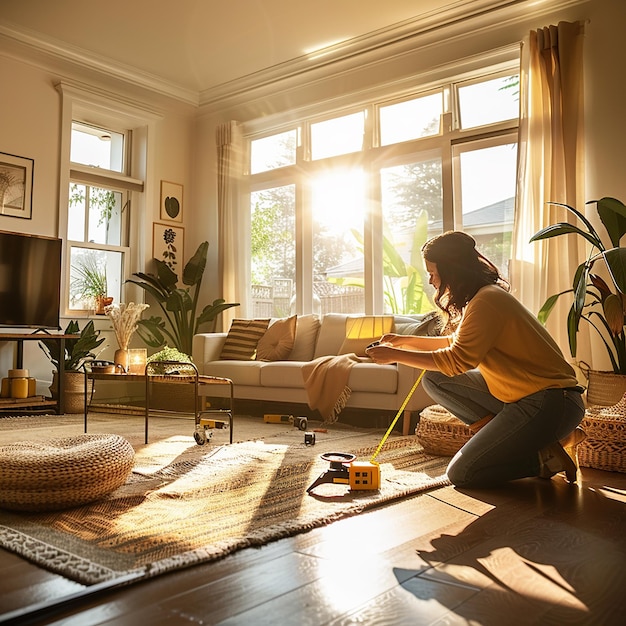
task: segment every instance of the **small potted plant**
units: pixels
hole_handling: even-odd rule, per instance
[[[71,293],[74,301],[85,301],[92,302],[96,314],[104,314],[104,307],[109,305],[113,302],[113,298],[107,295],[107,281],[106,270],[101,267],[95,254],[89,254],[74,263],[72,267]]]
[[[60,354],[60,343],[56,341],[43,339],[38,343],[54,367],[53,380],[50,389],[54,398],[57,394],[58,380],[58,371],[62,368],[64,372],[64,387],[65,413],[79,413],[83,411],[84,405],[84,375],[81,371],[82,366],[86,359],[96,357],[94,350],[100,346],[106,339],[99,337],[100,331],[95,329],[93,321],[89,321],[81,331],[77,321],[71,320],[64,331],[68,335],[79,335],[75,338],[65,339],[64,354]]]

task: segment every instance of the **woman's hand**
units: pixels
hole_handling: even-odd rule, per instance
[[[383,335],[379,341],[379,344],[387,344],[391,346],[397,346],[402,340],[402,336],[397,334],[392,333],[388,333]]]
[[[366,349],[366,353],[376,364],[391,364],[397,362],[397,351],[388,343],[383,344],[381,339],[381,343]]]

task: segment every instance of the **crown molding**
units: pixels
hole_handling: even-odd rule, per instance
[[[457,1],[443,10],[432,11],[390,26],[339,43],[307,55],[302,56],[200,92],[200,106],[216,104],[223,100],[282,81],[287,81],[340,62],[358,64],[362,63],[361,59],[364,55],[377,56],[396,54],[399,48],[414,47],[415,41],[429,33],[440,30],[449,26],[521,4],[527,4],[529,0],[501,0],[495,3],[491,0]],[[549,2],[553,0],[539,0],[539,2]]]
[[[327,78],[330,66],[334,77],[367,67],[371,68],[443,44],[448,45],[454,42],[492,29],[494,25],[516,24],[522,19],[536,18],[590,2],[592,0],[512,0],[497,3],[489,2],[461,3],[448,10],[410,20],[325,49],[313,55],[298,58],[205,91],[200,94],[200,108],[210,114],[242,104],[286,94],[305,85],[310,86]],[[433,67],[426,74],[435,74],[440,68]],[[470,3],[474,11],[469,10]]]
[[[2,51],[9,56],[20,61],[27,61],[37,66],[41,66],[58,71],[58,64],[75,66],[120,81],[126,82],[197,107],[199,103],[199,92],[175,84],[131,66],[68,44],[52,38],[47,38],[37,33],[5,24],[0,24],[0,41],[18,43],[18,54],[11,49]]]

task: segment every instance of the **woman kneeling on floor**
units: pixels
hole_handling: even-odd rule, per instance
[[[585,436],[579,427],[585,411],[575,373],[552,338],[534,315],[509,293],[509,286],[494,264],[476,250],[474,238],[462,232],[451,231],[433,238],[423,246],[422,252],[431,285],[435,288],[435,303],[456,329],[451,335],[436,337],[423,337],[388,334],[383,336],[379,344],[367,350],[367,354],[378,364],[399,363],[426,370],[422,383],[431,398],[467,424],[475,433],[450,462],[447,472],[452,484],[464,487],[488,487],[524,477],[550,477],[564,471],[569,482],[576,482],[575,448]]]

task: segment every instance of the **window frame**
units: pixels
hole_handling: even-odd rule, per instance
[[[97,90],[86,90],[69,82],[59,82],[55,86],[61,97],[61,149],[59,187],[59,214],[58,235],[64,242],[64,249],[61,285],[62,295],[61,318],[87,318],[93,315],[93,311],[69,309],[70,255],[70,242],[68,238],[68,218],[70,182],[111,188],[129,194],[127,233],[126,246],[121,246],[124,256],[121,280],[121,302],[144,302],[145,296],[143,290],[125,283],[133,272],[143,269],[147,260],[147,242],[151,242],[151,224],[146,224],[147,201],[145,183],[148,171],[155,159],[155,142],[148,139],[156,135],[156,124],[163,116],[162,112],[146,104],[122,100],[114,93]],[[74,121],[91,126],[129,134],[130,140],[125,142],[124,173],[70,162],[72,125]],[[83,248],[85,242],[77,242]]]
[[[459,127],[460,114],[457,86],[488,81],[498,77],[519,74],[519,57],[500,65],[497,70],[487,67],[474,71],[471,76],[454,76],[437,84],[380,97],[374,101],[340,108],[311,115],[297,121],[291,120],[283,125],[275,122],[264,129],[259,120],[244,126],[244,136],[248,150],[254,140],[295,128],[301,138],[296,157],[296,164],[246,176],[250,191],[281,186],[287,180],[296,186],[296,312],[300,314],[313,313],[312,290],[312,262],[311,241],[306,240],[305,234],[311,230],[311,217],[306,210],[306,181],[318,171],[340,165],[360,165],[364,169],[369,181],[369,198],[364,228],[365,254],[365,314],[384,314],[382,263],[382,204],[380,184],[380,170],[393,164],[410,163],[412,158],[422,158],[425,154],[440,153],[442,166],[442,231],[454,229],[460,223],[456,214],[455,190],[459,175],[454,166],[455,152],[474,142],[510,143],[510,136],[518,137],[519,119],[511,119],[465,129]],[[438,92],[442,94],[444,111],[440,118],[439,133],[380,146],[380,107],[430,95]],[[343,154],[313,161],[310,157],[310,130],[311,124],[365,110],[366,121],[363,148],[360,152]],[[242,199],[242,211],[250,211]],[[248,251],[245,263],[250,263]]]

